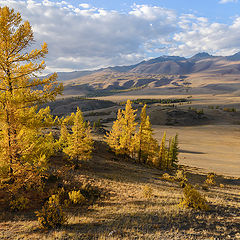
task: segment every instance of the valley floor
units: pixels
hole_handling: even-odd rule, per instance
[[[212,125],[190,126],[163,126],[153,125],[155,136],[159,141],[161,139],[164,131],[166,131],[168,137],[174,136],[178,132],[179,138],[180,156],[179,154],[180,164],[186,165],[200,168],[205,169],[205,172],[215,172],[219,174],[223,174],[229,176],[240,177],[240,154],[239,150],[240,136],[240,125]]]

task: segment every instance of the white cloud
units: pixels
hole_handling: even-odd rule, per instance
[[[186,16],[182,17],[181,21],[178,25],[183,29],[179,32],[174,34],[173,40],[175,40],[176,45],[169,48],[169,52],[172,54],[179,55],[190,56],[196,53],[204,51],[208,52],[212,54],[221,55],[230,55],[235,53],[240,50],[240,44],[239,40],[240,36],[240,17],[235,19],[230,25],[219,23],[210,23],[207,21],[203,21],[198,18],[191,18],[191,22]]]
[[[144,5],[134,5],[130,11],[125,13],[96,8],[84,3],[75,7],[71,5],[66,1],[61,1],[45,0],[41,1],[33,0],[0,0],[0,6],[8,5],[21,13],[24,19],[28,19],[33,27],[36,43],[35,47],[39,47],[44,41],[48,44],[49,52],[46,61],[48,71],[56,71],[94,69],[108,66],[134,64],[148,57],[167,54],[186,56],[190,56],[198,52],[205,51],[214,54],[220,54],[225,55],[237,52],[240,48],[240,18],[236,18],[231,25],[209,22],[208,19],[190,14],[185,14],[178,16],[174,11],[160,7]]]
[[[239,1],[237,0],[220,0],[219,3],[222,4],[233,2],[236,3]]]
[[[79,4],[79,6],[86,9],[90,8],[90,5],[86,3],[81,3],[83,4]]]
[[[40,3],[35,0],[20,1],[14,0],[0,0],[0,6],[7,5],[20,12],[25,19],[29,19],[34,31],[36,42],[40,45],[43,41],[47,42],[49,49],[47,60],[48,69],[84,69],[95,68],[119,64],[131,64],[141,60],[146,56],[147,52],[153,45],[151,47],[147,44],[156,41],[158,45],[176,31],[176,15],[173,11],[158,7],[150,7],[146,5],[134,5],[132,11],[128,13],[120,13],[116,11],[109,11],[92,7],[87,4],[81,4],[77,7],[70,5],[66,2],[56,2],[49,0],[45,0]]]

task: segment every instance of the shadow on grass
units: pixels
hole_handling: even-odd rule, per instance
[[[226,216],[226,213],[224,209],[218,209],[214,216],[215,210],[206,213],[195,211],[180,211],[177,213],[164,213],[154,212],[150,213],[142,212],[138,212],[130,214],[107,214],[102,218],[91,223],[79,223],[69,224],[63,228],[68,232],[78,232],[81,236],[90,237],[89,239],[95,239],[91,237],[102,235],[105,236],[113,235],[116,239],[120,239],[124,237],[134,237],[136,234],[144,236],[146,234],[157,234],[160,232],[166,232],[176,230],[175,234],[182,231],[185,235],[187,231],[191,231],[198,235],[205,231],[205,237],[209,238],[215,236],[219,236],[223,239],[229,236],[234,237],[240,227],[240,223],[235,221],[222,221],[220,216]],[[237,209],[231,209],[234,213]]]

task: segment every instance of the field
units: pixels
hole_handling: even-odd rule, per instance
[[[154,126],[155,133],[155,137],[159,139],[161,138],[163,131],[166,131],[168,136],[174,136],[175,132],[179,134],[180,149],[180,163],[185,165],[192,166],[204,169],[208,172],[215,172],[226,175],[231,176],[240,177],[239,159],[240,159],[239,147],[240,137],[240,126],[234,125],[203,125],[205,126],[185,127],[174,127],[158,126]]]

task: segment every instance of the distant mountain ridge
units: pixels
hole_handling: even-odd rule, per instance
[[[178,56],[162,56],[155,58],[143,61],[133,65],[119,66],[115,66],[111,67],[103,68],[97,70],[66,72],[58,72],[58,80],[64,82],[68,80],[76,79],[93,74],[99,72],[106,71],[110,71],[122,73],[129,73],[152,74],[165,74],[169,75],[178,74],[190,74],[205,71],[217,72],[222,74],[227,73],[240,74],[240,63],[237,62],[240,61],[240,52],[237,53],[230,56],[215,56],[211,55],[206,52],[201,52],[189,58],[182,57]]]

